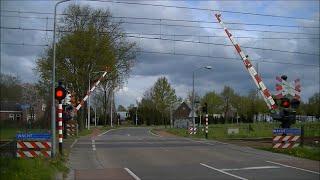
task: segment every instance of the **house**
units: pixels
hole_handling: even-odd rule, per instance
[[[124,111],[118,111],[117,114],[118,117],[120,117],[120,121],[124,121],[128,118],[129,114],[128,112]]]
[[[25,117],[24,111],[23,108],[19,103],[6,101],[2,101],[1,103],[0,101],[0,121],[11,120],[21,122]]]
[[[186,102],[183,102],[174,106],[173,119],[173,121],[174,127],[179,128],[187,128],[191,123],[192,125],[192,108],[190,104]],[[194,117],[197,118],[197,115],[195,111]]]

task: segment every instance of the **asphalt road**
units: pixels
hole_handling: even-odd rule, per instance
[[[214,141],[196,140],[174,137],[163,137],[157,136],[151,133],[149,128],[125,128],[121,129],[112,130],[102,135],[92,138],[84,138],[80,139],[74,144],[71,152],[69,165],[72,169],[68,177],[70,179],[143,179],[173,179],[177,180],[192,179],[196,180],[205,179],[301,179],[319,179],[319,162],[258,150]]]

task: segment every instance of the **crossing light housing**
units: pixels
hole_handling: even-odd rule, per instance
[[[59,85],[59,86],[55,88],[55,98],[59,101],[63,100],[66,96],[66,91],[64,87],[63,89],[63,87]]]
[[[281,98],[281,107],[285,108],[289,108],[290,106],[290,100],[287,98]]]

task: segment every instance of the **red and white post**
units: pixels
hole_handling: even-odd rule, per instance
[[[208,139],[208,114],[206,114],[205,117],[205,125],[206,123],[205,131],[206,135],[205,133],[205,138]]]
[[[58,119],[57,117],[58,123],[58,132],[59,146],[59,150],[60,154],[62,154],[62,150],[63,136],[63,131],[62,116],[62,112],[63,110],[62,105],[62,101],[59,101],[58,110],[58,117],[57,115]]]

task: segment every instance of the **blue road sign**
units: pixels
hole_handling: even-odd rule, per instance
[[[41,140],[49,139],[51,138],[51,134],[49,133],[17,133],[16,135],[16,139],[19,140],[29,140],[40,139],[38,140],[42,139]]]
[[[291,135],[301,135],[301,129],[299,128],[275,128],[277,129],[273,129],[273,134],[276,135],[280,135],[284,134]]]

